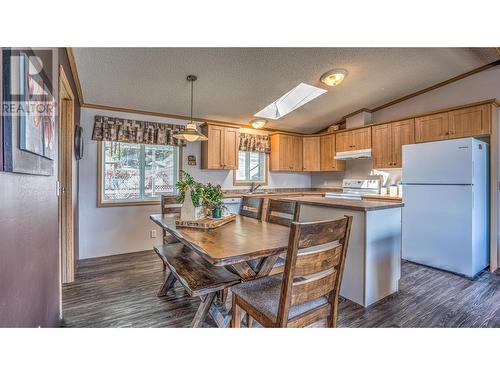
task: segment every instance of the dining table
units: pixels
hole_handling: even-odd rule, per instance
[[[287,251],[290,231],[288,227],[239,215],[236,215],[235,220],[216,228],[207,229],[177,226],[175,221],[179,218],[178,214],[151,214],[150,219],[186,246],[194,251],[214,266],[223,267],[236,274],[244,281],[267,276],[271,271],[278,257]],[[223,327],[228,326],[230,319],[230,307],[226,307],[223,300],[211,306],[209,313],[217,325]]]

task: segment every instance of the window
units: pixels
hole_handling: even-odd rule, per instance
[[[238,168],[235,172],[234,185],[248,185],[253,182],[257,184],[267,184],[266,155],[265,153],[261,152],[239,151]]]
[[[179,148],[174,146],[147,145],[105,141],[101,143],[101,156],[100,160],[101,166],[99,203],[103,205],[117,203],[140,202],[157,202],[160,194],[175,194],[175,185],[179,177]]]

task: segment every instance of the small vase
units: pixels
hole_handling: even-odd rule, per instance
[[[212,218],[217,219],[221,218],[222,214],[222,210],[220,208],[216,208],[212,210]]]

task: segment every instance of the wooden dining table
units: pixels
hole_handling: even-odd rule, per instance
[[[237,215],[234,221],[213,229],[203,229],[184,227],[180,227],[176,225],[177,214],[152,214],[150,219],[213,265],[223,267],[238,275],[243,280],[247,280],[267,276],[271,271],[280,254],[284,253],[288,247],[289,233],[288,227],[255,219]],[[210,308],[210,314],[218,326],[227,326],[230,318],[230,311],[220,304],[214,305]]]

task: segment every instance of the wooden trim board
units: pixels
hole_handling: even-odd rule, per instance
[[[60,251],[61,263],[61,279],[62,283],[69,283],[74,281],[75,277],[74,231],[73,183],[73,164],[74,120],[74,106],[75,98],[63,67],[59,66],[59,96],[58,100],[59,112],[58,130],[59,135],[58,178],[61,187],[59,198]]]
[[[73,52],[71,47],[67,47],[66,49],[68,57],[70,67],[74,82],[75,82],[75,86],[76,86],[78,99],[80,106],[84,106],[84,99],[80,81],[79,77],[76,63]]]

